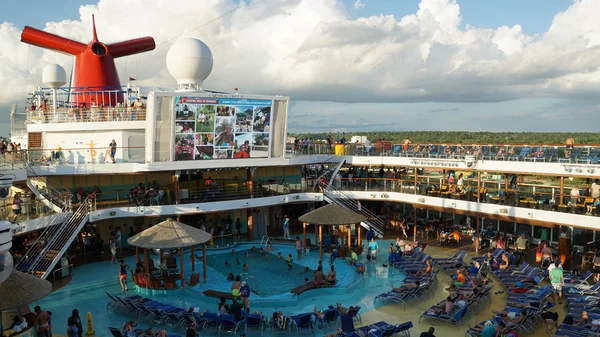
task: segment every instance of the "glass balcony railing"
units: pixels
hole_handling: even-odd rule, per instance
[[[411,145],[406,147],[402,144],[395,144],[391,142],[374,142],[366,144],[355,143],[351,144],[335,144],[331,146],[324,143],[313,143],[309,145],[293,144],[287,144],[287,153],[292,156],[315,155],[362,156],[389,156],[419,158],[463,159],[469,155],[481,160],[519,161],[572,163],[585,164],[600,164],[600,145],[584,145],[568,148],[564,145],[491,145],[475,144],[471,145],[449,144],[433,144]]]

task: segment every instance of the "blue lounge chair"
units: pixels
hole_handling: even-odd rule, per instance
[[[219,327],[218,331],[219,335],[224,332],[231,333],[235,335],[236,335],[238,330],[242,325],[244,323],[244,319],[236,320],[234,315],[232,314],[221,314],[219,315],[220,321]]]
[[[265,319],[264,316],[257,314],[247,314],[245,311],[241,313],[244,317],[245,327],[245,333],[249,333],[250,330],[254,330],[259,331],[261,336],[264,334],[265,323]]]
[[[468,306],[466,305],[459,308],[450,315],[445,313],[437,314],[429,313],[429,310],[424,313],[420,316],[419,321],[423,318],[432,320],[441,321],[446,321],[451,323],[457,325],[457,328],[466,314]]]
[[[296,330],[298,334],[305,333],[307,332],[311,334],[314,332],[314,328],[312,320],[312,313],[304,313],[298,315],[290,316],[294,326],[296,327]]]
[[[316,317],[316,321],[317,321],[328,327],[329,327],[329,323],[334,322],[335,322],[337,326],[338,321],[339,311],[334,308],[330,308],[325,310],[322,312],[322,318]]]
[[[221,319],[217,313],[205,312],[203,315],[204,321],[202,325],[202,329],[204,330],[209,329],[214,329],[218,334],[220,327],[221,323]]]

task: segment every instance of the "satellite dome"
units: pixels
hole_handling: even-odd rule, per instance
[[[211,73],[213,66],[213,58],[211,50],[205,43],[200,40],[192,38],[185,38],[176,41],[169,49],[166,58],[167,68],[172,77],[175,79],[180,86],[193,85],[201,88],[203,82]]]
[[[67,83],[66,73],[64,68],[57,64],[49,64],[44,67],[42,74],[42,82],[47,85],[51,88],[56,89],[54,88],[59,88]]]

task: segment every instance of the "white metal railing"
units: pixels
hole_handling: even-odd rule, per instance
[[[266,235],[261,238],[260,246],[262,247],[263,245],[263,240],[266,247],[266,245],[267,245],[270,239],[271,238],[267,235]]]
[[[89,200],[86,198],[72,215],[67,222],[61,225],[48,227],[41,234],[22,259],[17,265],[16,269],[23,272],[31,273],[43,279],[47,278],[54,267],[79,233],[88,220],[88,208]]]
[[[62,188],[57,189],[53,188],[48,185],[48,178],[38,176],[28,177],[26,183],[28,187],[42,203],[54,211],[58,213],[72,210],[71,200],[72,194],[70,190]]]
[[[324,198],[327,202],[335,204],[363,215],[368,219],[361,223],[361,226],[367,229],[372,228],[376,233],[378,237],[383,237],[385,226],[385,221],[364,207],[360,206],[357,195],[339,190],[332,186],[329,186],[327,190],[324,191]]]
[[[95,122],[106,122],[129,121],[144,121],[146,118],[146,110],[127,107],[106,107],[104,108],[92,108],[88,109],[76,108],[59,108],[55,110],[46,111],[36,110],[27,112],[27,124],[68,123]]]
[[[378,237],[383,237],[385,226],[385,222],[376,215],[365,208],[361,207],[357,198],[350,193],[345,192],[338,189],[333,185],[335,181],[339,171],[347,161],[343,160],[335,168],[327,171],[323,174],[328,179],[325,186],[318,185],[323,189],[324,200],[330,203],[336,204],[340,206],[365,216],[368,220],[361,222],[361,226],[367,229],[372,228],[376,233]],[[318,178],[316,184],[320,184]]]

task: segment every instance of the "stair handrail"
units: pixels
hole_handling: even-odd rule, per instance
[[[379,237],[383,237],[385,225],[385,222],[375,215],[371,216],[366,215],[360,212],[357,212],[366,216],[368,218],[364,221],[360,225],[367,229],[372,228]],[[339,198],[332,198],[325,196],[325,201],[331,203],[336,204],[342,207],[355,211],[349,207],[345,203],[341,202]]]
[[[52,270],[56,265],[64,254],[69,248],[74,239],[76,238],[80,231],[83,226],[87,223],[88,219],[88,213],[83,213],[79,216],[73,217],[71,223],[71,227],[73,229],[67,237],[68,232],[66,231],[60,236],[58,240],[53,243],[49,249],[53,249],[58,251],[56,256],[51,260],[46,259],[41,265],[41,269],[46,271],[42,276],[43,279],[47,278],[50,274]]]
[[[43,183],[47,192],[51,194],[60,202],[57,206],[64,211],[72,211],[72,206],[70,202],[69,202],[72,196],[72,191],[67,188],[63,188],[61,184],[46,177],[40,176],[31,166],[27,165],[28,180],[31,180],[33,187],[37,189],[40,193],[38,186],[34,182],[35,180],[42,179],[46,180]],[[61,194],[67,194],[68,196],[66,203],[61,199]],[[58,189],[57,189],[48,185],[49,181],[54,185],[58,186]],[[51,198],[50,202],[56,205]]]
[[[363,207],[359,210],[357,203],[354,203],[354,201],[358,200],[358,197],[352,193],[347,192],[339,190],[332,186],[330,186],[329,189],[324,191],[324,195],[334,203],[358,213],[359,213],[367,217],[365,224],[372,226],[375,231],[381,236],[383,234],[385,227],[385,221],[369,210]]]
[[[325,193],[332,195],[336,199],[341,199],[343,203],[347,205],[351,210],[355,211],[364,215],[368,215],[369,218],[377,218],[379,217],[368,209],[363,207],[359,211],[356,203],[350,202],[344,202],[348,200],[358,201],[359,197],[353,193],[340,190],[330,185],[329,189],[325,190]]]
[[[61,234],[49,245],[48,250],[53,249],[58,250],[58,252],[54,259],[48,262],[48,260],[43,260],[47,263],[40,264],[44,267],[45,272],[42,277],[44,279],[48,277],[54,267],[70,246],[88,220],[89,209],[89,200],[86,198],[81,204],[73,215],[64,227],[65,228]]]
[[[346,164],[346,160],[343,160],[337,165],[333,171],[329,180],[327,183],[326,187],[323,189],[326,190],[331,187],[334,180],[342,166]]]
[[[43,229],[41,234],[39,235],[37,239],[25,253],[15,267],[15,269],[23,272],[27,271],[25,267],[29,267],[34,262],[28,262],[31,254],[35,256],[35,262],[41,254],[39,252],[43,251],[46,242],[42,240],[42,238],[55,236],[60,230],[62,225],[58,224],[53,226],[48,226]]]
[[[40,277],[45,279],[62,256],[73,240],[79,233],[80,228],[87,222],[89,202],[88,197],[82,201],[78,208],[64,224],[47,227],[28,251],[16,267],[16,269],[25,272],[42,271],[45,273]],[[48,263],[44,263],[47,261],[46,256],[50,250],[58,250],[57,255]],[[34,261],[29,260],[30,255],[36,254]],[[43,271],[40,266],[44,267]]]

